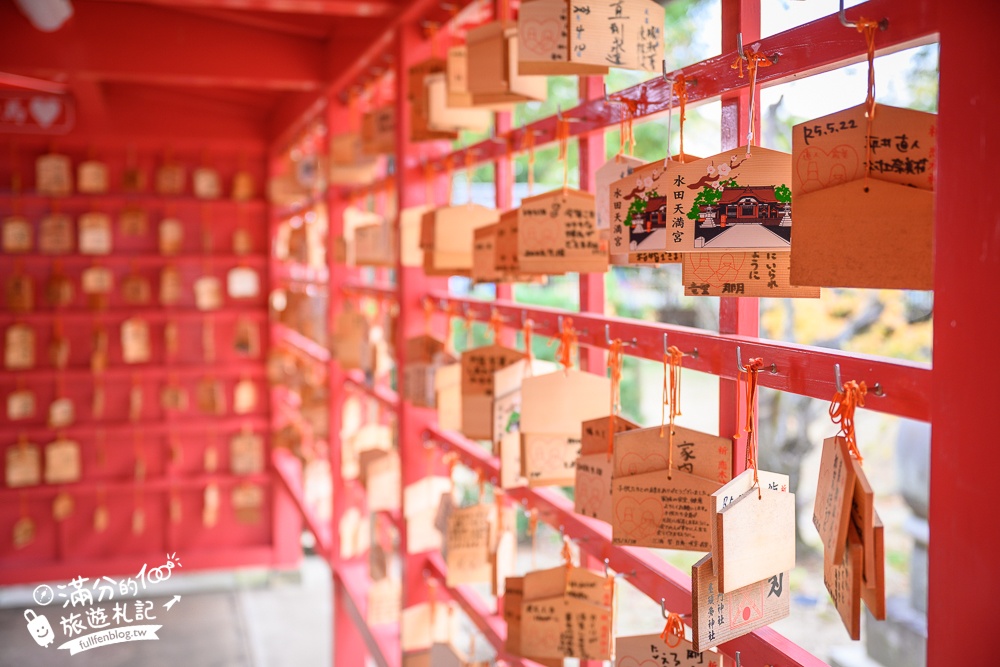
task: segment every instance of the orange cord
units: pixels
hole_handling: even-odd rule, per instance
[[[749,129],[747,139],[747,155],[750,156],[750,147],[755,144],[756,134],[754,129],[756,112],[756,93],[757,73],[758,67],[769,67],[774,63],[764,54],[745,49],[744,54],[736,59],[731,69],[738,69],[739,78],[743,78],[744,56],[750,81]]]
[[[850,453],[854,455],[859,463],[863,463],[863,458],[860,454],[857,443],[854,416],[857,407],[864,407],[864,401],[867,391],[866,383],[852,381],[844,382],[843,391],[836,392],[828,412],[833,422],[841,427],[839,434],[843,436],[847,442]]]
[[[757,461],[757,436],[755,426],[757,411],[757,398],[758,376],[759,371],[763,366],[763,360],[759,358],[751,358],[744,366],[737,379],[738,382],[745,377],[746,411],[746,420],[743,431],[747,434],[746,459],[746,468],[752,468],[754,472],[754,484],[758,489],[758,498],[762,497],[759,485]],[[736,395],[736,404],[737,424],[739,420],[739,391]],[[738,432],[733,437],[737,440],[742,433]]]
[[[660,635],[661,639],[671,648],[678,646],[685,637],[684,626],[679,615],[675,613],[668,613],[666,623],[664,629]],[[674,641],[670,641],[673,637]]]
[[[676,78],[672,87],[672,91],[678,100],[679,122],[679,141],[680,145],[679,152],[680,162],[685,162],[684,145],[684,123],[686,119],[686,105],[687,101],[686,84],[686,80],[683,74],[679,74]]]
[[[872,159],[872,153],[871,138],[876,105],[875,98],[875,75],[874,66],[875,44],[875,33],[879,23],[869,19],[859,18],[857,22],[857,30],[864,35],[867,47],[868,75],[868,83],[866,101],[866,115],[867,119],[866,134],[866,155],[865,178],[865,188],[867,192]]]
[[[681,360],[685,354],[675,346],[669,346],[663,357],[664,372],[663,395],[663,406],[661,410],[661,421],[660,438],[664,436],[666,414],[666,406],[669,405],[668,463],[668,479],[672,479],[673,462],[673,444],[676,416],[681,415],[680,404],[681,382]]]
[[[504,319],[503,317],[496,308],[492,309],[489,325],[493,335],[493,340],[495,344],[499,344],[502,330],[504,323]]]
[[[527,175],[528,183],[528,196],[532,195],[534,187],[534,182],[535,172],[534,168],[535,162],[535,138],[533,130],[527,128],[524,133],[522,148],[526,150],[528,154],[528,171]]]
[[[563,543],[561,551],[561,555],[565,566],[565,591],[568,593],[573,566],[571,543],[570,538],[564,535],[562,539]]]
[[[433,181],[434,169],[431,163],[427,162],[423,166],[425,190],[425,202],[428,207],[435,207]]]
[[[527,367],[530,370],[533,360],[532,344],[533,326],[533,321],[529,319],[525,319],[522,330],[524,339]]]
[[[611,388],[608,434],[608,444],[607,459],[610,463],[613,453],[615,426],[615,416],[621,413],[620,385],[623,365],[622,340],[615,338],[610,346],[607,366],[610,372]]]
[[[575,351],[577,344],[577,335],[572,324],[572,318],[568,317],[563,317],[563,326],[558,338],[559,342],[559,346],[556,353],[556,357],[566,372],[572,367]],[[555,342],[556,338],[553,338],[550,343]]]
[[[432,331],[432,318],[434,310],[434,306],[433,302],[429,297],[425,297],[422,302],[424,314],[425,335],[430,336]]]
[[[474,316],[470,310],[466,309],[464,315],[464,325],[466,332],[467,339],[466,340],[466,349],[471,349],[473,346],[473,330]]]
[[[568,141],[570,134],[568,119],[557,119],[556,132],[556,139],[559,143],[559,160],[563,163],[564,169],[563,190],[568,189],[569,168],[568,155]]]

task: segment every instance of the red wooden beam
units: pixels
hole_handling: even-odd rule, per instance
[[[206,8],[226,10],[306,14],[311,14],[340,17],[375,18],[387,16],[398,7],[393,3],[382,0],[201,0],[107,0],[109,1],[156,5],[180,8]]]
[[[279,90],[318,90],[326,78],[324,45],[320,42],[181,13],[158,7],[97,2],[76,4],[74,18],[62,29],[54,33],[43,33],[33,28],[11,3],[0,4],[0,24],[5,26],[4,37],[0,42],[0,66],[6,71],[43,78],[65,73],[102,80],[181,85],[237,87]]]

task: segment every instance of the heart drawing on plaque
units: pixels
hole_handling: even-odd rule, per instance
[[[603,488],[604,484],[602,479],[595,476],[588,475],[577,477],[576,490],[576,497],[578,501],[578,506],[583,510],[591,514],[597,510],[601,504],[603,497],[607,494],[607,490]]]
[[[628,656],[622,658],[616,663],[616,667],[660,667],[661,663],[649,659],[638,662],[635,658]]]
[[[627,537],[639,540],[647,538],[655,534],[662,521],[663,506],[656,498],[648,498],[641,502],[629,497],[619,499],[615,507],[615,514],[618,526],[623,534]]]
[[[621,462],[622,475],[633,475],[656,471],[666,470],[668,466],[667,458],[661,454],[649,454],[645,456],[640,456],[635,453],[630,453],[623,456]]]
[[[526,51],[535,52],[544,52],[553,50],[559,46],[564,36],[562,22],[555,19],[548,19],[544,20],[525,20],[518,36]]]
[[[744,275],[743,268],[749,253],[727,253],[697,253],[693,272],[699,281],[718,287],[727,283],[738,282]]]
[[[817,147],[810,147],[803,151],[796,162],[795,167],[796,175],[805,190],[811,191],[858,179],[861,175],[861,170],[863,162],[855,148],[845,144],[832,147],[829,152]]]
[[[42,128],[48,128],[55,122],[62,110],[62,101],[55,97],[47,96],[32,97],[29,105],[29,109],[32,116]]]

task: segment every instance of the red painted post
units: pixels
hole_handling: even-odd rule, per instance
[[[580,190],[595,193],[594,173],[605,162],[605,131],[603,128],[592,133],[578,137]],[[605,274],[595,273],[579,274],[579,310],[583,312],[604,314],[605,310]],[[597,373],[603,373],[605,368],[605,351],[594,347],[583,347],[580,353],[581,368]],[[603,94],[603,77],[597,76],[579,78],[579,96],[582,102],[602,98]]]
[[[983,74],[980,64],[992,61],[1000,10],[994,3],[959,0],[940,13],[940,101],[937,141],[934,307],[933,381],[931,385],[932,432],[930,488],[929,598],[927,664],[931,667],[962,664],[997,664],[997,650],[989,639],[995,631],[990,605],[1000,587],[996,556],[1000,548],[1000,519],[993,509],[997,478],[988,444],[994,442],[1000,356],[992,343],[1000,320],[1000,297],[994,287],[1000,272],[1000,244],[996,241],[1000,222],[1000,195],[996,188],[970,186],[969,174],[988,173],[1000,149],[1000,130],[996,118],[1000,92]],[[980,637],[983,641],[961,642],[959,637]]]
[[[722,0],[722,53],[732,52],[736,58],[737,34],[742,33],[744,44],[750,44],[760,38],[760,0]],[[723,96],[721,121],[722,149],[731,149],[745,144],[749,128],[749,88],[742,88],[738,91]],[[759,303],[757,298],[720,297],[719,329],[721,334],[757,336],[759,331]],[[719,436],[728,437],[738,433],[740,424],[734,408],[738,403],[744,410],[745,398],[737,381],[720,378],[719,383],[720,414],[719,419]],[[737,474],[745,469],[746,437],[741,437],[736,441],[733,451],[733,473]],[[754,132],[759,135],[759,119]],[[734,356],[731,362],[735,368],[737,361]]]

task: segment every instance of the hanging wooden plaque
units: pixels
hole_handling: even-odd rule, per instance
[[[252,174],[246,171],[238,171],[233,178],[231,196],[233,200],[242,202],[252,200],[255,195],[255,186]]]
[[[824,583],[852,641],[860,639],[863,562],[863,547],[858,536],[851,525],[849,527],[841,559],[832,561],[825,559],[824,568]]]
[[[487,346],[463,352],[461,356],[462,379],[461,384],[462,400],[462,433],[468,437],[474,439],[493,439],[495,422],[494,415],[494,400],[511,392],[519,386],[522,373],[509,377],[505,373],[498,381],[496,372],[509,367],[525,358],[525,353],[498,345]]]
[[[611,629],[613,617],[611,609],[568,597],[557,597],[522,602],[521,622],[521,654],[546,658],[578,658],[582,660],[608,660],[611,656]]]
[[[30,418],[35,415],[36,407],[36,401],[34,393],[30,390],[26,389],[19,389],[10,392],[7,397],[6,412],[8,420],[13,421],[17,421]]]
[[[384,625],[398,623],[402,599],[400,582],[391,577],[386,578],[372,583],[368,590],[367,607],[367,623],[372,626]]]
[[[260,292],[260,278],[258,273],[254,269],[247,267],[236,267],[228,271],[227,276],[227,293],[232,298],[253,298],[258,296]]]
[[[73,184],[71,162],[69,156],[57,154],[45,154],[36,159],[36,191],[39,195],[54,196],[66,196],[72,194]]]
[[[535,0],[522,3],[518,13],[518,71],[523,74],[544,75],[606,75],[610,69],[607,63],[588,64],[573,59],[569,48],[572,26],[570,16],[570,2],[566,0]]]
[[[9,370],[23,370],[32,368],[35,363],[35,332],[30,326],[23,324],[15,324],[7,327],[5,334],[4,358],[5,368]]]
[[[211,276],[203,276],[195,280],[194,286],[195,304],[198,309],[204,311],[216,310],[221,308],[223,300],[222,285],[221,281],[217,277]]]
[[[851,456],[846,438],[838,436],[824,440],[820,464],[820,469],[813,515],[813,522],[823,542],[826,563],[843,563],[844,553],[851,516],[851,511],[855,481],[855,470],[851,462]]]
[[[703,652],[789,616],[790,612],[790,572],[784,572],[767,580],[755,582],[745,587],[726,593],[720,591],[717,577],[713,574],[712,557],[708,554],[692,566],[692,638],[695,651]]]
[[[438,426],[443,429],[459,431],[461,427],[462,413],[462,367],[460,362],[443,366],[436,371],[434,379],[435,401],[437,408]]]
[[[97,160],[87,160],[79,164],[77,168],[77,188],[80,193],[87,194],[102,194],[108,191],[109,182],[107,165]]]
[[[718,569],[718,585],[721,592],[729,592],[793,569],[795,565],[796,533],[795,524],[795,495],[788,492],[752,488],[724,507],[712,518],[716,520]]]
[[[71,399],[67,397],[62,397],[54,400],[49,404],[48,424],[50,428],[62,428],[72,424],[75,417],[75,406]]]
[[[639,159],[622,154],[616,155],[595,171],[595,223],[597,228],[601,230],[610,230],[612,221],[616,217],[615,212],[621,210],[620,195],[615,202],[620,204],[617,209],[613,207],[611,194],[613,184],[626,179],[645,164]]]
[[[245,317],[241,317],[236,321],[233,338],[233,349],[237,354],[248,357],[255,358],[260,355],[260,333],[257,324],[253,321]]]
[[[541,658],[537,656],[527,656],[522,653],[521,628],[522,618],[523,590],[524,577],[507,577],[505,584],[505,592],[503,598],[503,617],[507,627],[507,633],[504,648],[509,655],[520,655],[546,667],[563,667],[564,661],[560,659]]]
[[[126,363],[146,363],[150,362],[151,348],[148,322],[138,318],[131,318],[122,322],[121,331],[122,359]]]
[[[450,588],[455,585],[488,582],[491,577],[491,568],[489,556],[490,538],[492,519],[495,511],[492,505],[481,504],[454,510],[448,520],[445,550],[447,566],[447,584]]]
[[[794,126],[792,136],[792,187],[795,199],[796,239],[791,261],[791,277],[795,285],[932,290],[935,155],[937,118],[935,114],[878,104],[871,126],[870,154],[866,142],[868,123],[864,104]]]
[[[125,192],[136,193],[144,191],[146,187],[146,173],[134,165],[128,164],[123,168],[122,179],[122,187]]]
[[[662,665],[673,667],[724,667],[729,664],[721,653],[713,652],[700,653],[694,650],[693,643],[685,639],[669,635],[666,640],[659,634],[636,636],[616,637],[613,667],[656,667]]]
[[[473,260],[473,251],[475,230],[496,223],[499,218],[499,212],[477,205],[468,204],[456,206],[442,207],[425,216],[424,222],[426,234],[422,234],[426,275],[471,275]]]
[[[612,522],[613,510],[611,497],[613,461],[609,454],[608,429],[612,428],[615,434],[639,428],[638,425],[619,416],[610,417],[602,417],[582,422],[581,429],[581,448],[575,469],[574,509],[579,514],[599,519],[608,523]]]
[[[169,217],[164,219],[159,223],[158,234],[158,242],[160,254],[169,256],[179,254],[183,246],[184,229],[182,223],[178,219]]]
[[[400,623],[401,637],[401,647],[403,651],[418,651],[430,648],[433,643],[449,642],[456,630],[454,620],[453,609],[450,602],[434,600],[409,606],[402,610]]]
[[[401,479],[400,457],[396,450],[374,452],[370,459],[366,456],[367,452],[362,454],[362,477],[367,493],[368,508],[370,512],[383,511],[394,511],[399,508],[402,484]]]
[[[68,215],[60,213],[51,213],[42,218],[39,228],[39,251],[44,254],[69,254],[73,249],[74,234],[72,221]]]
[[[427,123],[429,131],[435,133],[444,133],[450,130],[459,131],[485,132],[489,129],[492,117],[492,111],[487,108],[465,108],[451,106],[448,101],[449,96],[447,74],[442,67],[441,71],[428,75],[424,80],[427,103]]]
[[[874,618],[881,621],[886,619],[886,602],[884,566],[885,562],[884,541],[884,527],[877,513],[873,511],[873,533],[875,570],[872,578],[862,577],[862,598]]]
[[[110,294],[113,288],[113,273],[109,268],[100,266],[93,266],[84,270],[81,275],[81,287],[84,294],[91,295],[105,295]]]
[[[771,251],[735,251],[726,253],[686,253],[682,256],[683,266],[682,278],[686,296],[740,296],[770,298],[819,298],[821,288],[792,286],[789,270],[791,253]]]
[[[183,289],[183,285],[180,272],[175,266],[169,265],[161,269],[159,280],[159,301],[161,305],[175,305],[181,300]]]
[[[674,425],[673,448],[674,470],[690,474],[707,479],[715,479],[720,485],[729,482],[731,478],[732,440]],[[670,440],[666,425],[661,436],[660,426],[630,429],[615,436],[614,445],[614,477],[621,477],[667,470],[668,464]]]
[[[218,521],[219,508],[220,502],[220,492],[217,484],[213,483],[206,486],[203,495],[202,522],[203,526],[208,527],[212,527],[216,525]]]
[[[38,445],[23,441],[7,447],[5,455],[5,480],[7,487],[17,488],[41,484],[41,463]]]
[[[81,476],[80,446],[75,442],[65,439],[58,439],[45,447],[45,458],[44,479],[47,484],[60,484],[78,482]]]
[[[238,485],[231,491],[231,504],[236,518],[239,523],[252,525],[260,523],[264,502],[265,491],[261,486],[247,483]]]
[[[33,232],[30,224],[26,218],[19,216],[9,216],[3,219],[0,245],[5,253],[26,253],[31,251],[33,247]]]
[[[183,194],[185,185],[186,174],[183,166],[175,163],[165,163],[156,171],[155,180],[155,188],[158,194],[165,195],[178,195]]]
[[[92,255],[106,255],[111,253],[112,247],[111,219],[107,214],[98,212],[89,212],[80,216],[78,223],[78,249],[81,254]]]
[[[167,384],[160,390],[160,403],[163,410],[179,412],[183,412],[187,410],[189,406],[189,396],[187,390],[179,384]]]
[[[196,403],[200,411],[208,414],[221,415],[225,414],[226,408],[226,402],[222,384],[220,381],[209,378],[203,378],[197,383],[195,396],[196,398]]]
[[[74,285],[72,280],[65,276],[57,273],[54,273],[49,276],[45,286],[45,295],[47,303],[54,308],[62,308],[68,306],[72,303],[74,295]]]
[[[362,139],[362,150],[366,155],[373,156],[393,153],[395,149],[395,138],[396,120],[393,106],[387,106],[365,113],[362,119],[361,135]]]
[[[34,294],[33,283],[30,277],[24,275],[16,274],[8,278],[5,285],[5,300],[7,308],[10,312],[21,313],[30,312],[34,307]]]
[[[118,218],[119,230],[123,237],[144,237],[148,232],[148,217],[145,211],[140,208],[133,206],[125,206],[121,211]]]
[[[468,72],[468,89],[476,106],[512,103],[535,100],[545,100],[547,95],[547,79],[543,76],[529,76],[521,74],[518,67],[518,55],[519,49],[516,23],[495,21],[469,30],[466,37]]]
[[[221,195],[221,183],[219,175],[217,171],[213,169],[205,167],[201,167],[194,170],[192,177],[193,190],[195,197],[202,199],[218,199]]]
[[[55,331],[49,342],[49,359],[50,363],[54,368],[62,370],[66,368],[69,362],[70,354],[70,343],[69,338]]]
[[[144,276],[136,274],[132,274],[123,279],[121,287],[122,297],[126,304],[133,306],[144,306],[149,304],[151,300],[151,288],[149,280]]]
[[[710,514],[708,508],[708,497],[721,486],[718,482],[682,472],[673,472],[670,478],[664,470],[632,476],[615,477],[613,481],[612,500],[613,506],[612,535],[614,544],[695,551],[708,551],[711,544]]]
[[[518,213],[518,264],[520,269],[527,273],[559,274],[569,272],[606,272],[608,265],[607,243],[600,240],[596,225],[595,199],[593,194],[565,188],[523,200]]]
[[[94,532],[99,533],[105,532],[110,522],[110,513],[108,508],[104,503],[96,507],[93,514],[92,523]]]
[[[237,414],[246,414],[251,412],[257,407],[257,390],[256,385],[251,379],[242,379],[235,384],[233,394],[233,412]]]
[[[72,496],[65,492],[60,492],[54,498],[52,506],[52,513],[54,521],[61,522],[68,518],[73,514],[74,508],[74,502]]]
[[[28,545],[34,540],[35,532],[35,525],[33,521],[30,517],[24,516],[18,519],[15,523],[12,532],[12,542],[15,549],[21,549]]]
[[[874,525],[874,494],[860,462],[853,456],[849,460],[850,464],[853,469],[855,481],[850,492],[852,497],[850,511],[850,522],[859,537],[864,550],[864,560],[863,580],[868,581],[874,581],[876,576],[876,565]]]
[[[472,280],[477,283],[504,282],[505,275],[496,268],[496,240],[499,223],[478,228],[474,232],[474,237],[471,276]]]
[[[232,237],[232,250],[234,255],[241,256],[245,256],[250,254],[253,250],[253,240],[249,230],[243,228],[234,230]]]
[[[709,497],[709,507],[712,517],[711,528],[712,538],[711,545],[713,573],[717,575],[720,556],[718,533],[718,515],[722,510],[755,487],[754,474],[754,469],[747,469],[722,486]],[[767,471],[758,471],[757,475],[760,488],[774,491],[787,492],[789,488],[789,476]]]

